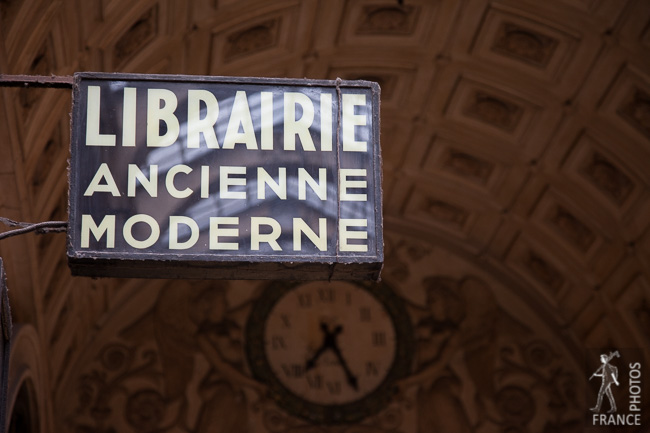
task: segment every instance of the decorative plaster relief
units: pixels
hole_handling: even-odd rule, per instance
[[[113,64],[117,66],[125,63],[134,55],[155,38],[158,32],[158,4],[143,14],[120,38],[115,44],[113,51],[113,55],[114,59]]]
[[[356,27],[356,34],[365,35],[409,35],[413,32],[417,24],[418,13],[418,8],[411,6],[403,6],[399,7],[380,5],[364,6],[360,19]]]
[[[245,29],[237,31],[227,36],[226,41],[226,45],[223,56],[225,61],[228,61],[238,57],[247,55],[268,49],[276,45],[278,40],[279,30],[281,26],[281,18],[278,18],[266,21]]]
[[[492,50],[540,68],[545,68],[554,54],[558,44],[556,39],[538,32],[523,27],[508,21],[503,21],[499,27],[492,46]]]

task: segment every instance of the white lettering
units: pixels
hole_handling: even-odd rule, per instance
[[[209,196],[210,175],[209,166],[207,166],[203,165],[202,167],[201,165],[201,181],[200,179],[201,185],[200,183],[201,198],[208,198]]]
[[[332,95],[327,93],[323,93],[322,92],[320,102],[321,130],[321,151],[332,151],[332,142],[333,144],[332,135]]]
[[[147,117],[147,147],[167,147],[173,144],[179,136],[180,130],[179,122],[174,113],[178,104],[176,96],[172,91],[165,89],[149,89],[148,94]],[[160,122],[165,123],[167,130],[163,135],[160,135]]]
[[[302,236],[303,232],[311,242],[321,251],[327,251],[327,218],[319,218],[319,231],[320,235],[316,234],[307,224],[302,218],[293,218],[293,247],[294,251],[302,251]]]
[[[158,240],[160,233],[160,229],[156,220],[151,216],[144,214],[136,214],[128,219],[125,223],[123,229],[123,236],[127,243],[134,248],[141,249],[149,248]],[[147,224],[150,228],[150,236],[144,240],[140,241],[135,238],[132,233],[134,225],[141,222]]]
[[[641,385],[641,362],[629,363],[630,372],[629,370],[629,412],[641,412],[641,394],[642,390]]]
[[[96,192],[108,192],[117,197],[121,196],[107,163],[102,163],[98,169],[95,175],[84,193],[84,196],[92,196]],[[101,185],[100,183],[103,178],[106,183]]]
[[[137,184],[136,181],[138,181],[151,197],[157,197],[158,167],[157,165],[150,165],[150,176],[148,179],[136,164],[128,164],[127,189],[127,197],[135,197]]]
[[[281,226],[275,219],[268,217],[251,217],[251,249],[255,251],[260,250],[260,244],[263,242],[268,243],[274,251],[281,251],[281,248],[277,241],[281,234]],[[265,225],[271,227],[271,233],[264,234],[260,233],[260,226]]]
[[[366,116],[363,114],[355,114],[355,106],[365,106],[366,102],[366,98],[365,94],[342,94],[342,150],[354,152],[367,152],[367,141],[356,141],[355,132],[355,126],[366,126]]]
[[[593,414],[592,417],[592,425],[615,426],[637,426],[641,425],[641,414]]]
[[[339,245],[340,251],[363,252],[368,252],[368,244],[351,244],[349,240],[363,240],[367,239],[368,231],[360,231],[356,230],[352,231],[349,230],[350,227],[367,227],[367,219],[345,219],[341,218],[339,222]]]
[[[255,150],[258,148],[247,98],[245,91],[237,91],[234,100],[232,110],[223,144],[223,149],[234,149],[235,144],[245,144],[247,150]],[[241,126],[243,132],[239,132]]]
[[[246,186],[246,167],[240,166],[221,166],[219,171],[220,177],[220,197],[227,199],[246,199],[246,191],[230,191],[231,186]],[[237,178],[229,177],[232,175],[244,175],[244,177]]]
[[[245,91],[241,90],[235,92],[223,144],[217,139],[216,126],[221,111],[219,101],[211,91],[204,89],[187,89],[187,130],[184,142],[188,149],[198,149],[203,140],[208,149],[234,149],[236,144],[244,144],[247,150],[258,150],[256,130],[259,130],[260,150],[274,150],[274,123],[283,124],[284,138],[284,150],[296,150],[296,141],[300,140],[303,151],[316,151],[311,127],[320,130],[320,151],[332,151],[334,146],[334,94],[326,92],[320,93],[319,105],[315,107],[315,101],[308,94],[299,92],[285,92],[283,96],[283,119],[278,121],[272,92],[259,92],[259,125],[254,125],[251,113],[250,102]],[[179,101],[174,91],[163,88],[147,88],[146,147],[168,147],[175,143],[180,137],[180,124],[176,112]],[[342,93],[341,98],[341,128],[342,150],[348,152],[366,152],[370,135],[368,130],[367,95],[362,93]],[[101,86],[87,86],[86,146],[116,146],[116,134],[101,133]],[[135,147],[137,139],[138,88],[124,87],[122,113],[122,147]],[[315,124],[316,112],[319,117],[320,125]]]
[[[115,248],[115,225],[116,215],[105,215],[98,227],[91,215],[83,214],[81,222],[81,248],[89,248],[90,233],[91,231],[95,238],[98,242],[105,233],[106,235],[106,248]]]
[[[209,248],[212,250],[239,250],[239,243],[235,242],[221,242],[219,238],[222,237],[235,237],[239,236],[239,228],[222,228],[221,225],[239,225],[239,217],[210,217],[210,235]]]
[[[187,148],[199,148],[200,138],[202,133],[208,149],[218,149],[219,147],[214,127],[219,115],[219,107],[217,99],[210,91],[204,90],[190,89],[188,92]],[[204,118],[201,118],[201,103],[206,104],[206,114]]]
[[[298,194],[299,200],[306,200],[306,184],[309,184],[312,189],[321,200],[323,201],[327,200],[327,172],[326,168],[319,168],[319,179],[318,184],[313,178],[304,168],[298,168]]]
[[[261,111],[260,115],[261,127],[261,150],[273,150],[273,131],[274,117],[273,96],[272,92],[261,92]]]
[[[122,146],[127,147],[134,147],[136,144],[136,116],[137,108],[136,101],[137,89],[125,87],[124,92],[123,124]]]
[[[286,178],[286,167],[278,167],[278,183],[273,179],[264,168],[258,166],[257,174],[258,180],[257,178],[258,199],[265,199],[266,186],[268,185],[279,198],[285,201],[287,197]]]
[[[169,235],[169,248],[178,250],[181,249],[188,249],[195,245],[199,237],[199,226],[192,218],[184,216],[170,216]],[[189,239],[180,243],[178,240],[178,228],[179,224],[183,224],[189,227],[191,233]]]
[[[304,151],[316,151],[309,129],[312,124],[314,119],[314,108],[311,100],[306,94],[291,92],[287,92],[284,96],[284,150],[295,150],[296,144],[296,135],[299,136]],[[300,119],[296,119],[297,112],[296,107],[297,104],[301,106],[302,112]]]
[[[340,201],[367,201],[367,194],[358,194],[348,193],[348,189],[354,188],[363,189],[367,189],[367,181],[363,180],[348,180],[348,177],[366,177],[367,169],[340,169],[339,173],[340,183]]]
[[[86,146],[115,146],[116,142],[116,137],[112,134],[101,134],[99,130],[100,128],[100,86],[88,86],[87,113],[86,138]]]
[[[170,195],[175,198],[186,198],[190,196],[193,191],[188,187],[182,190],[178,190],[175,186],[174,181],[175,176],[179,173],[189,174],[193,170],[189,166],[182,164],[178,164],[170,168],[166,176],[166,187]]]

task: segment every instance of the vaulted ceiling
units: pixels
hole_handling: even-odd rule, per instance
[[[576,358],[584,348],[635,347],[645,349],[645,359],[650,363],[650,4],[645,0],[499,0],[283,0],[270,2],[259,0],[139,0],[0,0],[0,74],[68,75],[78,71],[91,71],[372,80],[381,84],[381,133],[386,244],[385,280],[396,285],[415,305],[425,297],[420,286],[427,277],[478,275],[494,287],[502,309],[513,315],[534,314],[552,338],[562,339]],[[106,335],[105,325],[131,308],[141,313],[147,308],[130,304],[128,300],[166,285],[159,281],[73,278],[67,269],[64,234],[19,236],[0,242],[0,254],[5,261],[15,322],[29,324],[34,329],[30,348],[43,359],[32,363],[43,371],[33,373],[42,388],[43,418],[51,427],[60,422],[53,398],[71,385],[81,360],[92,359],[89,342],[97,335]],[[0,215],[19,221],[66,220],[70,92],[62,89],[4,88],[0,90]],[[255,283],[230,282],[232,303],[250,293]]]

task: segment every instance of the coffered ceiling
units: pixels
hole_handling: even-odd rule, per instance
[[[387,262],[382,276],[415,304],[424,302],[423,281],[428,277],[478,275],[493,286],[502,309],[515,316],[533,314],[551,338],[559,338],[575,359],[587,347],[639,347],[650,363],[650,4],[644,0],[611,1],[605,0],[399,0],[200,0],[189,2],[178,0],[1,0],[0,9],[0,73],[7,74],[69,75],[76,71],[362,79],[377,81],[381,86],[381,137]],[[147,308],[128,302],[144,290],[158,290],[166,284],[159,281],[72,278],[67,268],[64,235],[23,236],[1,241],[0,252],[6,263],[14,320],[33,325],[35,349],[41,354],[42,417],[53,426],[60,421],[52,396],[71,387],[80,361],[94,358],[86,350],[94,335],[109,339],[105,326],[133,309],[134,319]],[[21,221],[66,220],[70,92],[62,89],[2,88],[0,94],[0,215]],[[230,282],[231,303],[253,292],[254,283]]]

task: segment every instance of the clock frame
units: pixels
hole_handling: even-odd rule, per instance
[[[267,287],[253,305],[246,327],[246,354],[250,369],[255,379],[267,385],[271,396],[277,404],[291,414],[311,422],[321,424],[341,424],[357,422],[380,411],[388,404],[396,391],[396,381],[408,375],[411,367],[414,347],[412,325],[403,300],[385,283],[336,282],[274,282]]]

